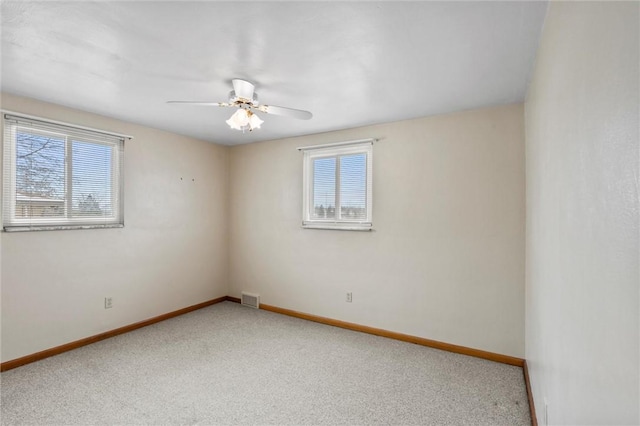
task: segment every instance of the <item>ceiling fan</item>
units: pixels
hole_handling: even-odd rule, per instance
[[[259,111],[264,113],[284,116],[306,120],[312,118],[312,113],[307,111],[277,106],[271,105],[260,105],[258,99],[254,84],[242,79],[232,79],[233,89],[229,94],[229,98],[228,102],[176,101],[168,101],[169,104],[179,104],[209,106],[228,107],[239,108],[226,122],[232,129],[244,131],[247,130],[251,131],[260,127],[263,122],[255,113]]]

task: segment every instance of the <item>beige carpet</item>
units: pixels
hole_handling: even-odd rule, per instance
[[[319,324],[225,302],[1,374],[1,424],[183,424],[409,424],[432,425],[530,425],[530,420],[522,369],[515,367]]]

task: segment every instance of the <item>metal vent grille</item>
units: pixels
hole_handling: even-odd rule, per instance
[[[259,295],[250,293],[242,292],[241,297],[241,303],[242,305],[258,309],[259,307]]]

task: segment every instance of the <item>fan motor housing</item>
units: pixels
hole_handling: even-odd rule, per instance
[[[253,99],[247,99],[237,96],[235,91],[233,89],[229,94],[229,103],[247,103],[256,106],[259,104],[258,97],[257,93],[253,92]]]

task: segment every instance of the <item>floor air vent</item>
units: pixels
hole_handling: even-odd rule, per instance
[[[259,295],[250,293],[242,292],[241,297],[241,303],[242,305],[258,309],[259,307]]]

